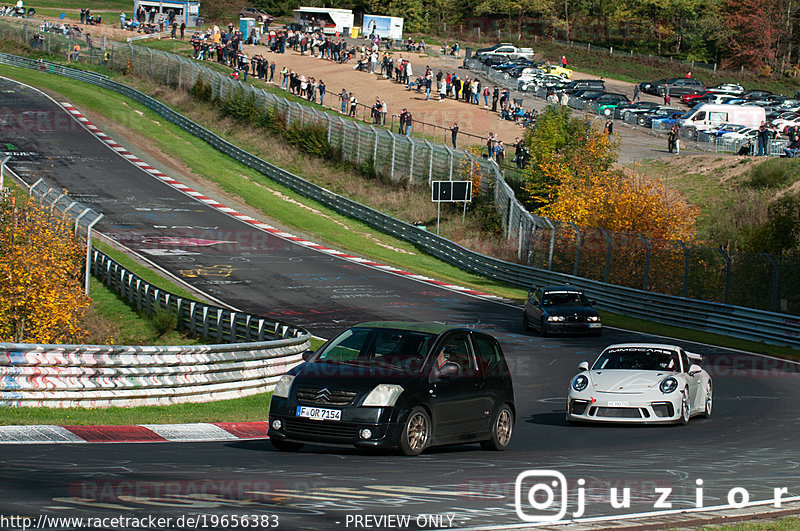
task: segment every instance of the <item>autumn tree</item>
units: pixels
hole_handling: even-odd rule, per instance
[[[537,119],[535,127],[526,131],[525,143],[530,152],[530,166],[525,175],[524,191],[528,194],[524,201],[531,210],[537,210],[557,199],[560,185],[564,180],[574,177],[587,180],[592,174],[607,170],[617,158],[617,142],[594,130],[588,118],[572,116],[570,107],[549,105]]]
[[[757,69],[765,65],[775,68],[783,46],[788,27],[786,18],[791,10],[791,0],[726,0],[724,16],[728,32],[728,58],[727,63],[731,66],[741,66]]]
[[[91,300],[84,295],[81,282],[84,259],[84,246],[73,236],[72,225],[69,220],[30,199],[17,199],[11,195],[0,198],[0,342],[58,343],[78,342],[86,335],[83,326],[84,315]]]

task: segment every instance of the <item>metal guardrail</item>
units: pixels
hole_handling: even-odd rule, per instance
[[[416,245],[433,255],[462,269],[524,288],[536,285],[567,282],[585,289],[590,296],[597,299],[599,308],[638,318],[747,339],[800,347],[800,317],[678,297],[611,285],[484,256],[433,234],[336,194],[277,167],[231,144],[212,132],[194,123],[153,98],[115,81],[87,76],[87,81],[127,96],[153,110],[164,118],[205,141],[236,160],[272,179],[343,214],[362,221],[375,228]],[[548,228],[548,221],[528,214],[517,201],[512,190],[500,179],[495,185],[495,200],[509,229],[519,227],[520,235],[537,227]],[[42,63],[0,53],[0,62],[37,69]],[[700,316],[696,322],[686,316]]]
[[[184,298],[155,287],[129,271],[97,249],[92,249],[89,258],[92,273],[133,306],[151,315],[161,312],[173,316],[177,328],[219,343],[205,346],[165,346],[53,345],[0,343],[0,407],[92,407],[161,405],[229,399],[271,391],[281,375],[302,361],[301,353],[308,349],[310,334],[303,329],[284,323]],[[33,198],[75,221],[75,228],[87,230],[101,215],[47,186],[40,180],[27,188]]]

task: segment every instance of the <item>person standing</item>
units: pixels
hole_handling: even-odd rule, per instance
[[[767,146],[769,134],[769,130],[766,124],[763,120],[758,130],[757,137],[758,142],[757,147],[757,156],[765,156],[767,151]]]
[[[382,125],[386,126],[386,121],[388,109],[388,107],[385,101],[386,100],[381,100],[381,109]]]
[[[640,101],[640,92],[638,84],[637,83],[634,87],[632,101],[636,102]]]
[[[505,148],[502,141],[498,140],[495,149],[495,159],[498,165],[501,166],[504,164]]]
[[[515,152],[514,161],[517,167],[518,168],[522,169],[523,165],[523,159],[524,143],[518,136],[515,140],[515,147],[514,145]]]
[[[272,84],[273,82],[274,74],[276,66],[276,64],[274,61],[270,64],[269,69],[270,70],[269,77],[269,83]]]
[[[356,117],[356,113],[358,102],[358,101],[354,93],[352,93],[350,99],[350,110],[348,114],[348,116],[354,117],[355,118]]]
[[[669,153],[673,153],[675,149],[676,145],[677,135],[677,129],[675,125],[673,125],[669,132],[667,136],[668,144],[668,149]]]
[[[499,89],[496,85],[493,90],[492,105],[492,112],[497,112],[497,106],[499,98]]]
[[[458,124],[454,123],[453,127],[451,129],[451,137],[453,148],[456,149],[457,147],[457,137],[459,130]]]
[[[183,40],[184,38],[186,25],[184,20],[184,22],[182,22],[179,28],[180,30],[180,39]]]
[[[347,112],[347,106],[349,99],[349,95],[346,90],[347,89],[343,88],[340,94],[341,109],[341,113],[344,114]]]
[[[320,79],[318,88],[320,100],[320,104],[324,106],[324,100],[326,89],[326,87],[323,80],[321,80]]]
[[[406,115],[405,132],[406,136],[410,136],[411,134],[412,127],[413,123],[413,117],[411,112],[407,112]]]
[[[120,20],[120,27],[121,29],[125,29],[126,14],[125,15],[124,11],[121,11],[120,14],[119,18]]]
[[[613,132],[613,123],[611,119],[609,117],[606,122],[604,129],[604,131],[609,138],[610,138]]]
[[[561,62],[561,66],[564,68],[568,67],[567,66],[567,60],[565,56],[566,55],[562,55]]]

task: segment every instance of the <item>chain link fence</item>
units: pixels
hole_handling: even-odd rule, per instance
[[[347,120],[340,116],[304,106],[229,78],[202,65],[172,54],[128,44],[106,42],[105,48],[92,46],[78,60],[93,63],[101,62],[115,70],[130,72],[189,91],[200,78],[211,86],[215,97],[223,99],[243,91],[262,107],[281,114],[287,124],[314,124],[326,128],[329,144],[341,152],[342,158],[356,164],[372,163],[376,171],[395,180],[405,180],[422,185],[434,180],[460,180],[480,173],[482,183],[491,188],[495,206],[508,240],[516,244],[519,263],[552,271],[637,289],[779,312],[800,313],[800,295],[793,287],[800,276],[800,262],[793,258],[727,253],[719,249],[691,246],[682,242],[656,242],[635,234],[609,233],[600,229],[583,228],[534,215],[526,210],[493,161],[458,150]],[[46,41],[52,50],[70,50],[71,38],[53,35]],[[81,79],[84,74],[43,62],[40,69]],[[9,25],[21,40],[25,35],[21,26]],[[225,148],[215,140],[212,145],[221,149]],[[776,152],[781,148],[777,142],[771,151]]]

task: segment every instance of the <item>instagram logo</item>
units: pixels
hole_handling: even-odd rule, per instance
[[[515,510],[520,519],[526,522],[551,522],[561,520],[567,513],[567,482],[565,477],[562,473],[552,470],[529,470],[519,474],[516,479],[515,486]],[[558,508],[558,512],[552,513],[554,507]],[[535,482],[531,486],[529,482]]]

